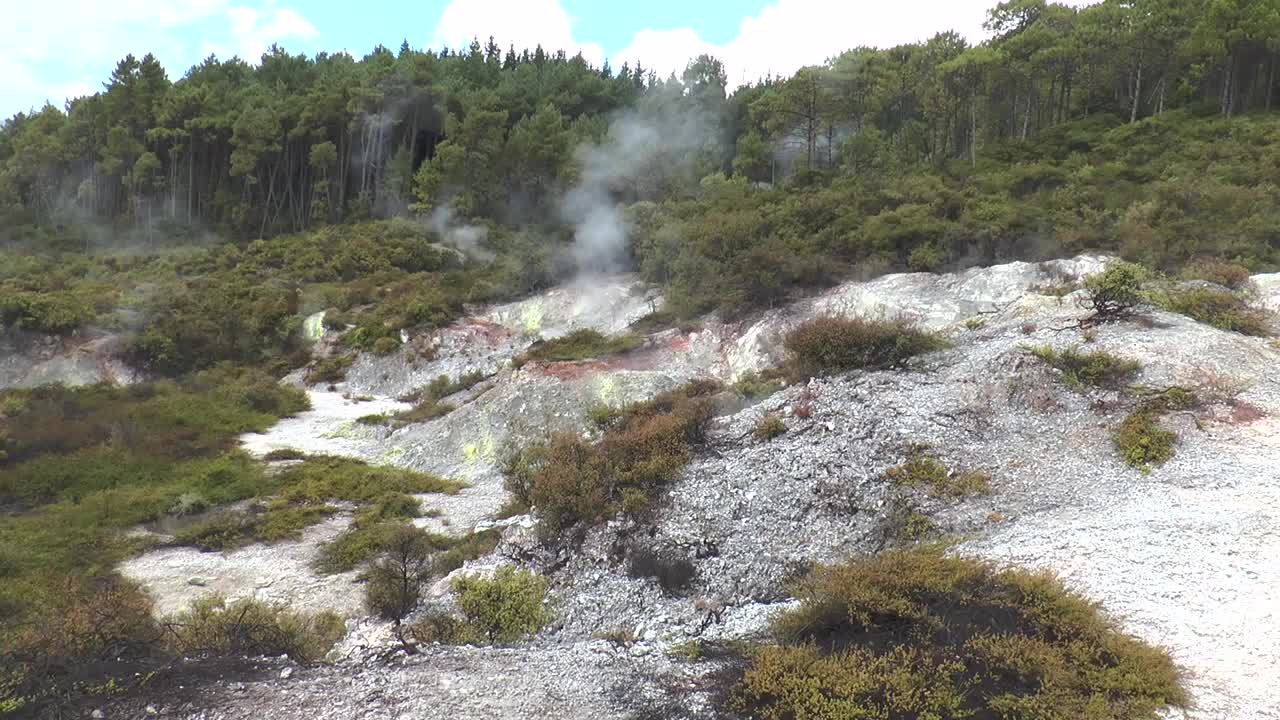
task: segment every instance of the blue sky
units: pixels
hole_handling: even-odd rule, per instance
[[[293,52],[348,51],[359,57],[378,43],[395,48],[406,38],[415,47],[463,46],[472,37],[494,35],[504,48],[510,43],[580,51],[596,63],[608,58],[616,66],[629,59],[666,73],[679,68],[692,56],[707,51],[724,60],[734,85],[770,73],[785,74],[859,44],[887,45],[925,38],[940,30],[955,29],[978,41],[982,36],[980,25],[992,0],[646,0],[600,2],[589,0],[324,0],[17,0],[0,31],[0,117],[99,89],[116,62],[127,53],[156,53],[174,80],[208,53],[254,59],[274,41]]]

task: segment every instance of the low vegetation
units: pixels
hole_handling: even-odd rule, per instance
[[[514,359],[517,367],[532,361],[551,362],[588,360],[615,355],[631,351],[643,344],[643,338],[632,333],[610,338],[593,329],[580,329],[562,337],[537,343],[524,354]]]
[[[1162,296],[1160,304],[1163,308],[1217,328],[1246,335],[1265,337],[1273,334],[1275,329],[1273,316],[1266,310],[1253,306],[1237,293],[1227,290],[1204,287],[1192,289],[1172,289]]]
[[[590,442],[575,434],[559,434],[546,443],[528,448],[511,458],[507,464],[507,487],[521,505],[536,509],[544,537],[553,538],[581,523],[592,524],[622,513],[639,513],[647,510],[660,491],[677,476],[690,457],[693,447],[703,441],[706,426],[714,411],[710,397],[720,386],[710,382],[696,382],[659,395],[652,400],[627,406],[612,416],[598,439]]]
[[[949,344],[941,336],[921,329],[907,319],[888,320],[857,317],[849,318],[826,316],[805,322],[788,333],[784,341],[789,357],[789,370],[798,378],[835,374],[858,369],[883,369],[901,366],[908,358],[946,348]]]
[[[345,621],[332,611],[309,614],[296,612],[253,599],[242,599],[231,602],[219,596],[208,596],[195,601],[189,609],[168,621],[171,628],[176,628],[168,640],[171,649],[186,656],[271,656],[286,655],[300,662],[321,661],[346,633]]]
[[[535,574],[503,565],[490,578],[479,575],[463,575],[453,581],[452,588],[457,595],[457,603],[467,626],[490,644],[508,644],[538,632],[552,617],[545,603],[548,584],[545,579]]]
[[[1198,258],[1186,264],[1179,273],[1179,277],[1184,280],[1200,280],[1216,284],[1232,290],[1241,290],[1249,284],[1251,274],[1249,268],[1240,264],[1217,258]]]
[[[457,380],[450,380],[447,375],[440,375],[428,385],[401,397],[402,401],[416,403],[415,407],[409,410],[387,415],[367,416],[368,424],[387,424],[399,427],[404,425],[423,422],[445,416],[456,408],[443,399],[469,389],[485,379],[485,375],[477,370],[460,376]]]
[[[1177,434],[1160,426],[1160,419],[1170,412],[1194,409],[1202,405],[1204,400],[1197,391],[1178,386],[1161,389],[1134,388],[1133,392],[1140,398],[1136,406],[1113,431],[1113,443],[1127,464],[1145,473],[1173,457],[1177,441]]]
[[[729,696],[732,711],[768,720],[799,718],[920,718],[1087,717],[1156,720],[1168,706],[1183,707],[1189,702],[1176,667],[1166,653],[1124,634],[1088,600],[1070,593],[1051,575],[1018,570],[1001,570],[981,561],[947,556],[938,548],[927,547],[884,554],[819,569],[795,587],[800,606],[779,616],[772,627],[779,643],[751,650],[745,672]]]
[[[355,355],[347,353],[331,355],[314,360],[307,370],[304,377],[305,382],[312,385],[321,384],[334,384],[345,380],[347,372],[355,360]]]
[[[1146,285],[1151,276],[1150,272],[1141,266],[1130,262],[1120,261],[1109,264],[1103,272],[1091,276],[1085,280],[1084,285],[1086,291],[1085,306],[1093,311],[1091,322],[1106,322],[1118,320],[1128,317],[1139,307],[1147,302]]]
[[[758,373],[753,371],[745,373],[726,389],[748,400],[755,401],[765,399],[786,387],[786,371],[782,369],[771,369]]]
[[[960,498],[991,493],[991,475],[977,471],[953,472],[925,450],[917,450],[905,463],[887,470],[884,475],[893,485],[903,488],[921,489],[933,497],[944,498]]]
[[[757,440],[766,441],[770,440],[784,434],[787,430],[785,422],[778,416],[774,414],[768,414],[760,418],[757,422],[753,430],[753,435]]]
[[[1177,436],[1174,432],[1165,429],[1159,425],[1160,414],[1149,407],[1141,407],[1127,415],[1114,432],[1113,441],[1122,458],[1129,465],[1148,473],[1153,466],[1162,464],[1173,457]]]
[[[1141,364],[1136,361],[1119,357],[1104,351],[1085,352],[1078,348],[1072,347],[1056,350],[1051,345],[1041,345],[1026,348],[1031,354],[1060,372],[1063,382],[1073,390],[1082,391],[1089,388],[1119,389],[1128,383],[1141,369]]]

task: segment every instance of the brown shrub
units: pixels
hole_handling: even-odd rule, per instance
[[[824,316],[803,323],[787,334],[783,342],[790,355],[789,366],[793,374],[799,377],[812,377],[865,368],[881,369],[899,366],[908,358],[948,347],[948,343],[936,334],[922,330],[907,319],[880,320],[857,317],[849,318]]]
[[[550,537],[580,522],[596,523],[622,512],[637,513],[646,510],[654,496],[679,473],[690,457],[692,446],[704,441],[705,429],[714,411],[709,395],[720,387],[715,383],[697,382],[623,409],[614,422],[595,443],[573,434],[556,435],[546,444],[526,449],[507,464],[508,488],[524,506],[535,506],[541,518],[541,531]]]

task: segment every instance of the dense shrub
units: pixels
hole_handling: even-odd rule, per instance
[[[871,717],[888,719],[981,717],[1098,717],[1155,720],[1166,707],[1187,705],[1178,670],[1166,653],[1125,635],[1089,601],[1065,590],[1053,576],[1017,570],[1000,570],[981,561],[946,556],[937,548],[888,553],[818,570],[795,588],[801,604],[776,618],[773,629],[781,645],[755,648],[729,702],[734,711],[765,719]]]
[[[551,613],[544,605],[548,582],[540,576],[508,566],[502,566],[490,577],[466,575],[457,578],[453,583],[453,589],[458,595],[457,602],[469,626],[490,643],[497,644],[511,643],[537,632],[551,619]]]
[[[366,572],[365,602],[370,612],[394,623],[398,632],[402,620],[418,606],[424,585],[431,576],[431,558],[436,548],[433,538],[426,532],[410,525],[399,525],[389,530],[381,542],[381,554]]]
[[[301,662],[314,662],[322,659],[345,634],[345,624],[341,617],[331,612],[312,614],[300,613],[252,599],[243,599],[230,602],[218,596],[210,596],[195,601],[189,609],[171,620],[176,629],[169,641],[175,650],[187,656],[210,655],[225,656],[229,655],[270,656],[285,654]]]
[[[1135,308],[1146,302],[1145,284],[1150,274],[1141,266],[1127,262],[1119,261],[1110,264],[1104,271],[1086,279],[1084,285],[1087,295],[1085,302],[1086,306],[1093,311],[1095,319],[1103,321],[1118,319],[1131,314]]]
[[[1119,357],[1103,351],[1085,352],[1075,347],[1056,350],[1050,345],[1043,345],[1026,348],[1036,357],[1062,373],[1063,382],[1069,387],[1076,390],[1082,390],[1087,387],[1118,388],[1122,386],[1140,371],[1141,365],[1136,361]]]
[[[826,316],[807,321],[788,333],[784,342],[790,356],[789,367],[799,378],[831,374],[866,368],[882,369],[898,366],[911,357],[947,347],[947,342],[937,335],[920,329],[908,320],[878,320],[859,317],[845,318]]]
[[[1252,306],[1237,294],[1229,291],[1209,288],[1199,288],[1187,290],[1171,290],[1162,298],[1161,307],[1220,329],[1253,336],[1268,336],[1274,332],[1274,319],[1266,310]]]
[[[622,512],[636,513],[647,509],[653,498],[675,477],[688,460],[693,446],[701,442],[714,409],[709,396],[719,385],[695,382],[682,388],[661,394],[652,400],[627,406],[598,440],[591,442],[574,433],[555,436],[547,443],[527,448],[509,461],[507,468],[507,487],[523,506],[537,508],[543,537],[553,537],[580,522],[596,523]]]

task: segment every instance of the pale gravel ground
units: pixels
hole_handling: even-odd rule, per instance
[[[996,495],[959,505],[929,505],[944,526],[966,539],[957,551],[1058,571],[1068,584],[1098,601],[1131,632],[1168,648],[1191,675],[1195,720],[1274,720],[1280,683],[1280,504],[1279,347],[1158,312],[1153,328],[1130,324],[1100,328],[1095,346],[1145,361],[1145,384],[1198,381],[1207,370],[1253,381],[1244,397],[1270,415],[1243,426],[1181,415],[1168,420],[1182,440],[1174,460],[1146,477],[1116,461],[1107,433],[1125,411],[1067,391],[1019,348],[1027,342],[1079,343],[1074,332],[1052,333],[1082,313],[1072,300],[1027,294],[1026,287],[1102,266],[1098,257],[1059,262],[1054,273],[1024,262],[944,276],[896,275],[848,285],[742,326],[707,321],[702,331],[668,337],[640,367],[595,366],[554,378],[533,367],[515,374],[497,369],[524,341],[514,329],[552,308],[576,308],[572,294],[512,304],[485,317],[503,330],[495,333],[473,324],[440,342],[447,351],[403,380],[389,360],[356,374],[355,388],[398,393],[433,376],[478,367],[497,374],[490,390],[443,419],[395,431],[349,427],[348,422],[372,409],[348,407],[339,396],[321,397],[314,412],[248,441],[257,453],[276,446],[338,453],[431,471],[473,482],[476,487],[442,503],[456,532],[489,514],[503,496],[496,468],[501,446],[582,425],[582,412],[609,387],[619,401],[642,397],[701,373],[728,379],[778,360],[782,334],[799,319],[827,311],[911,316],[955,336],[958,346],[923,363],[922,372],[856,374],[817,382],[814,417],[766,446],[749,439],[750,428],[764,411],[785,411],[799,387],[716,423],[711,453],[698,457],[675,488],[649,542],[698,554],[696,591],[728,601],[724,624],[707,630],[715,637],[742,637],[759,631],[777,606],[782,580],[795,565],[874,549],[884,487],[876,478],[911,441],[931,442],[955,465],[993,470]],[[178,715],[204,718],[299,717],[320,720],[354,717],[621,717],[638,703],[605,694],[609,684],[659,694],[653,675],[682,672],[657,651],[695,632],[702,618],[687,598],[665,598],[650,581],[629,579],[613,553],[621,526],[594,532],[581,552],[553,574],[559,627],[530,647],[517,650],[436,650],[401,667],[367,666],[358,653],[337,667],[302,672],[303,682],[262,682],[239,694],[226,689]],[[612,653],[589,640],[593,633],[621,626],[651,637],[636,653]],[[539,564],[525,528],[508,529],[505,560]],[[620,289],[605,294],[630,309],[596,314],[592,321],[616,331],[619,317],[638,312],[634,293]],[[1255,278],[1262,304],[1280,308],[1280,276]],[[324,600],[297,563],[280,569],[299,579],[298,591]],[[385,642],[385,633],[375,627],[355,634],[372,643]],[[989,324],[971,333],[959,325],[980,314]],[[556,329],[575,326],[571,317],[557,309]],[[1038,411],[1030,406],[1043,399],[1057,409]],[[700,717],[697,705],[674,717]],[[1000,524],[986,521],[993,510],[1006,517]],[[1020,329],[1025,321],[1038,328],[1028,337]]]
[[[249,598],[286,605],[304,611],[332,610],[345,615],[356,615],[362,612],[363,587],[356,583],[355,572],[324,576],[316,574],[310,566],[318,556],[320,546],[334,538],[350,525],[350,516],[336,516],[304,530],[300,539],[267,545],[256,544],[228,552],[203,552],[195,548],[177,547],[153,550],[123,563],[120,568],[123,575],[143,586],[154,601],[157,615],[166,616],[181,612],[197,599],[218,593],[229,600]]]

